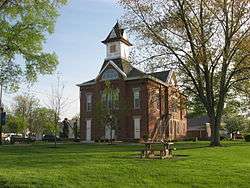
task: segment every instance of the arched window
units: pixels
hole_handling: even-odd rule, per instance
[[[113,69],[108,69],[106,70],[105,70],[102,76],[102,80],[112,80],[120,78],[119,77],[118,72]]]

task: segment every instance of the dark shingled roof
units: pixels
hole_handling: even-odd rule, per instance
[[[192,118],[188,118],[188,129],[190,130],[199,129],[203,129],[205,128],[205,124],[208,123],[209,123],[209,119],[207,115],[203,115],[203,116],[194,117]]]
[[[116,24],[111,31],[108,36],[104,41],[101,42],[105,44],[106,44],[110,42],[119,41],[121,41],[130,46],[132,46],[132,45],[128,40],[124,38],[124,30],[120,25],[118,22]],[[116,36],[117,37],[111,37],[111,34],[114,29]]]
[[[132,69],[127,75],[128,79],[130,77],[141,77],[146,75],[147,74],[133,67]]]
[[[77,85],[79,86],[83,84],[88,84],[92,82],[95,82],[95,79],[93,79],[86,82],[84,82],[82,83]]]
[[[102,71],[105,67],[109,61],[111,61],[115,63],[127,76],[127,78],[140,77],[146,76],[149,75],[162,81],[162,82],[166,82],[168,78],[170,71],[171,70],[159,72],[148,73],[148,74],[141,71],[132,66],[131,63],[123,59],[119,58],[115,59],[109,60],[105,60],[102,67],[100,71]],[[78,85],[87,84],[95,81],[95,79],[93,79],[91,80]]]
[[[164,82],[166,82],[168,78],[170,71],[171,70],[166,70],[168,71],[155,72],[147,74],[150,75]]]

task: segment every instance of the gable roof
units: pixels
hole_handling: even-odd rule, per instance
[[[127,77],[127,74],[115,63],[111,60],[110,59],[100,71],[97,77],[96,78],[96,79],[104,72],[108,65],[110,65],[114,67],[123,77]]]
[[[78,84],[78,86],[83,86],[88,85],[95,84],[96,79],[102,74],[107,67],[108,65],[112,65],[118,72],[122,74],[122,75],[126,80],[141,79],[146,78],[151,79],[162,84],[164,84],[166,85],[170,83],[170,80],[172,76],[173,72],[172,70],[163,71],[159,72],[146,73],[132,66],[131,63],[123,59],[119,58],[111,60],[105,60],[101,69],[98,75],[95,79],[85,82],[81,84]]]
[[[133,67],[130,62],[127,61],[121,58],[116,58],[118,59],[106,60],[105,60],[101,69],[100,72],[104,69],[109,62],[110,61],[114,62],[116,66],[117,65],[125,74],[128,74],[133,68]]]
[[[124,38],[125,31],[124,30],[118,22],[117,22],[105,40],[102,41],[102,43],[106,44],[110,42],[119,41],[121,41],[130,46],[132,46],[132,44],[127,40],[129,39]]]

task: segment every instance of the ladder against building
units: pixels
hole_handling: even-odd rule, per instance
[[[168,133],[167,132],[169,129],[170,116],[169,114],[165,114],[163,115],[158,119],[155,127],[154,130],[151,135],[151,140],[154,142],[161,141],[165,141],[169,139],[168,137]]]

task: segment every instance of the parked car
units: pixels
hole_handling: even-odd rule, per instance
[[[34,135],[29,135],[28,138],[33,141],[36,141],[36,136]]]
[[[42,139],[44,141],[52,142],[55,141],[55,136],[51,134],[46,134],[48,135],[44,135]],[[59,141],[61,141],[61,139],[57,136],[56,135],[56,140]]]
[[[35,141],[30,139],[31,138],[24,137],[20,135],[12,135],[10,141],[11,144],[20,143],[29,144],[30,143]]]
[[[11,142],[11,140],[14,136],[15,137],[21,138],[22,136],[22,134],[11,133],[7,133],[5,137],[4,136],[4,141],[9,142]]]

